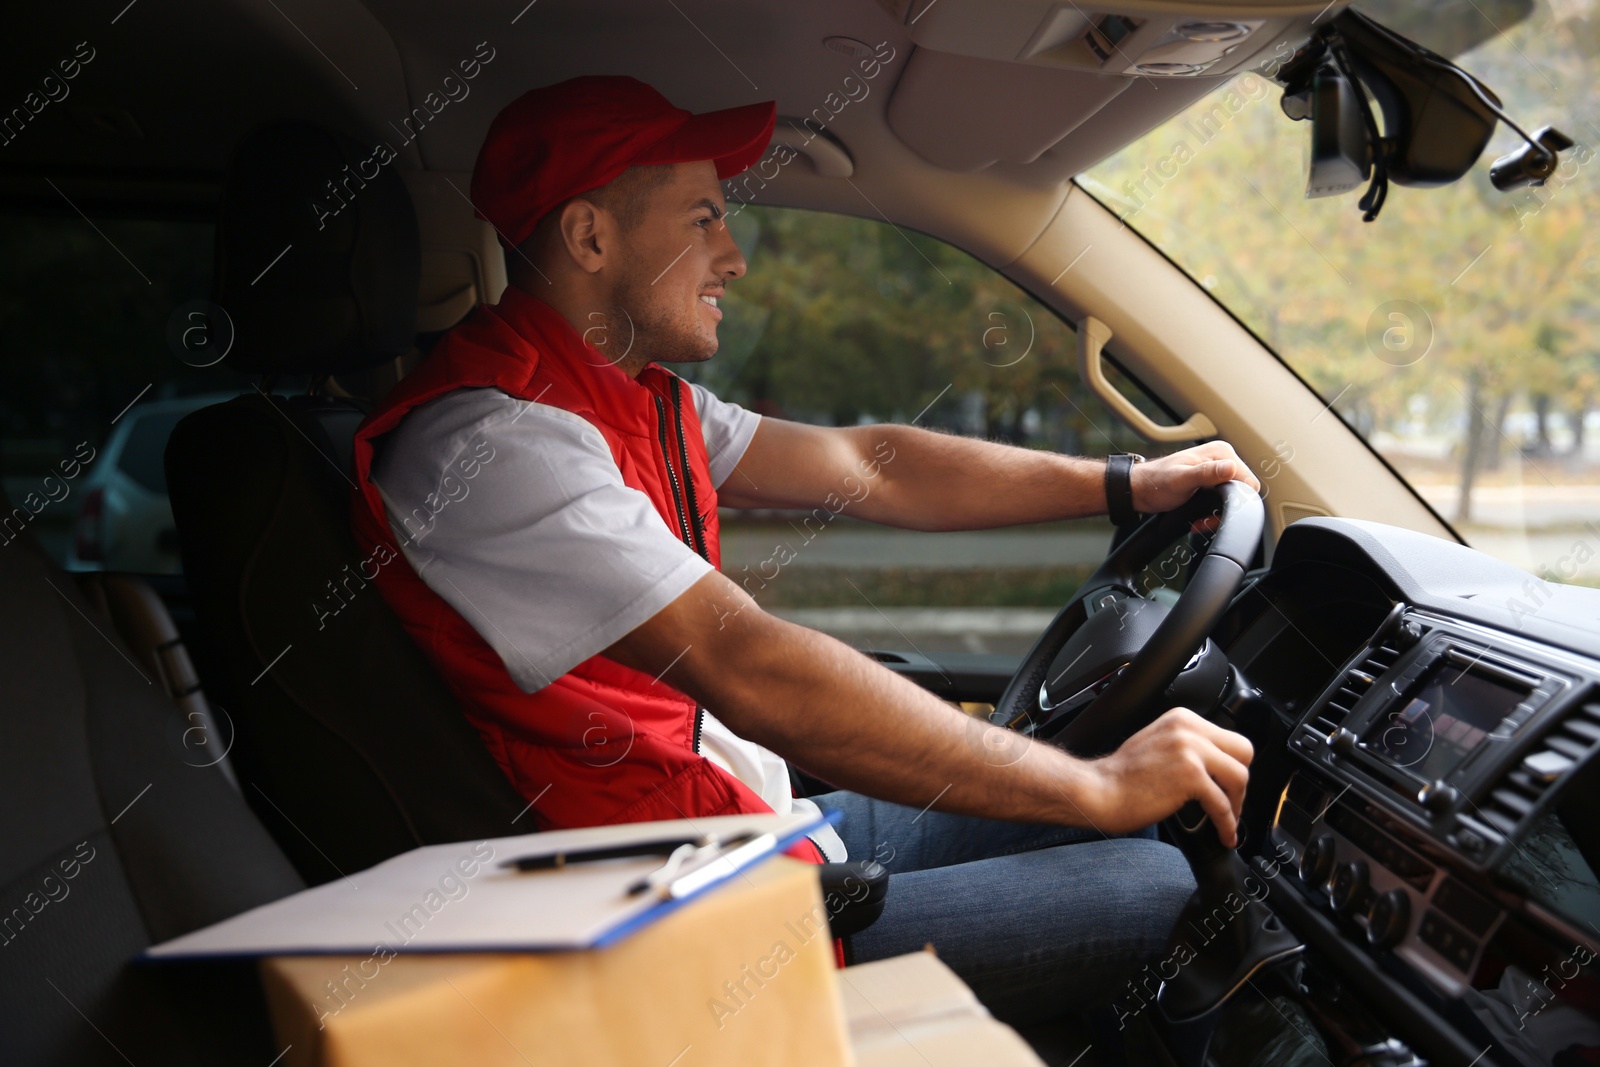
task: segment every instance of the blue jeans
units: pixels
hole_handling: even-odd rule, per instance
[[[1127,993],[1126,986],[1146,964],[1159,958],[1182,906],[1195,886],[1189,868],[1177,850],[1154,839],[1154,831],[1118,839],[1075,828],[998,821],[916,809],[840,790],[811,798],[824,810],[843,813],[838,829],[852,860],[876,860],[891,872],[884,913],[872,926],[850,938],[851,959],[860,963],[917,951],[931,942],[940,958],[963,978],[996,1017],[1013,1024],[1087,1012]]]

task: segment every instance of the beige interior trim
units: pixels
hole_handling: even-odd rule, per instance
[[[474,281],[462,285],[453,292],[431,299],[426,304],[418,302],[418,332],[431,332],[446,329],[463,319],[480,302],[478,285]]]
[[[417,330],[433,333],[455,325],[479,303],[497,303],[506,284],[505,259],[492,226],[478,218],[467,196],[471,174],[436,171],[406,171],[401,173],[410,192],[418,221],[422,253]]]
[[[1196,412],[1179,425],[1163,426],[1154,422],[1111,383],[1105,375],[1102,360],[1103,347],[1112,337],[1111,331],[1102,321],[1092,316],[1087,316],[1078,323],[1076,331],[1078,364],[1082,381],[1098,397],[1125,423],[1147,440],[1158,442],[1184,442],[1201,440],[1217,435],[1216,427],[1204,413]]]
[[[825,133],[809,133],[804,126],[804,119],[779,117],[768,150],[782,145],[806,157],[818,176],[826,178],[849,178],[854,174],[855,164],[849,152],[839,143]]]
[[[1073,185],[1060,210],[1026,251],[1004,271],[1074,321],[1092,314],[1114,332],[1116,359],[1157,396],[1180,410],[1204,411],[1262,480],[1274,542],[1288,520],[1316,513],[1376,520],[1452,540],[1452,533],[1322,400],[1200,287],[1082,189]]]

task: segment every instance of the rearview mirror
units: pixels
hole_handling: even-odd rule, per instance
[[[1310,170],[1306,195],[1310,198],[1343,194],[1370,177],[1370,186],[1359,202],[1367,222],[1377,218],[1390,183],[1420,187],[1440,186],[1458,180],[1478,162],[1499,120],[1523,137],[1526,146],[1497,160],[1490,171],[1494,186],[1502,190],[1541,184],[1556,171],[1560,152],[1574,146],[1569,137],[1547,126],[1530,136],[1506,114],[1494,92],[1467,71],[1351,8],[1317,30],[1311,41],[1277,71],[1276,80],[1284,86],[1283,111],[1292,119],[1311,119]]]
[[[1371,154],[1358,95],[1360,89],[1329,60],[1317,66],[1310,92],[1311,147],[1306,198],[1317,198],[1347,193],[1368,179],[1371,172]]]

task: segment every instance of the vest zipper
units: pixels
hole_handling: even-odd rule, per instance
[[[680,498],[680,483],[672,462],[667,434],[667,424],[665,404],[659,396],[654,397],[658,416],[658,432],[681,539],[704,558],[708,558],[698,511],[693,504],[694,497],[681,416],[681,402],[677,379],[672,382],[677,443],[685,486],[683,493],[690,503],[688,510],[693,519],[693,528],[685,516],[685,507]],[[697,705],[693,727],[691,751],[699,756],[701,747],[705,709]]]
[[[680,484],[671,459],[667,434],[667,421],[664,401],[659,397],[654,397],[658,415],[658,431],[663,460],[666,470],[675,514],[678,522],[680,539],[689,547],[694,548],[694,540],[686,519],[680,496]]]
[[[682,415],[681,381],[673,377],[671,384],[675,426],[678,450],[683,478],[685,499],[695,540],[692,546],[704,558],[709,559],[701,516],[699,511],[688,458]]]

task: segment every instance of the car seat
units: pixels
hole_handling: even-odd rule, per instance
[[[248,963],[149,968],[130,962],[142,949],[301,889],[304,882],[216,765],[197,765],[182,739],[183,721],[163,690],[141,672],[126,645],[26,533],[0,550],[0,678],[5,744],[0,745],[0,1060],[21,1064],[139,1064],[267,1063],[276,1053],[254,970]]]
[[[524,801],[505,778],[446,687],[369,583],[378,562],[362,557],[348,528],[351,438],[366,411],[361,403],[315,390],[327,377],[389,364],[413,347],[419,270],[418,228],[407,190],[393,168],[362,170],[371,153],[352,140],[306,122],[281,120],[249,134],[235,152],[226,178],[216,239],[216,302],[233,326],[226,363],[260,379],[252,393],[185,416],[169,439],[165,465],[184,569],[209,661],[222,669],[205,683],[238,729],[232,757],[244,794],[308,880],[318,884],[417,846],[532,831]],[[273,381],[292,375],[310,375],[314,391],[294,397],[273,394]]]
[[[147,678],[165,692],[178,710],[181,721],[180,741],[188,751],[191,765],[216,766],[235,789],[239,786],[228,757],[234,731],[224,709],[215,708],[208,702],[179,630],[163,599],[144,577],[134,574],[104,571],[80,571],[73,575],[81,595],[109,622]]]

